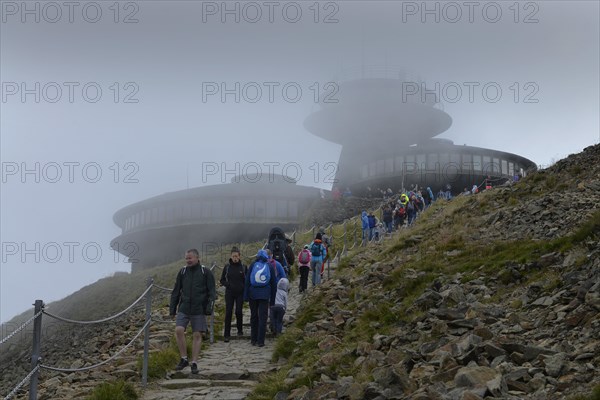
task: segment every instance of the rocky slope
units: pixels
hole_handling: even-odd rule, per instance
[[[335,278],[321,286],[313,295],[320,305],[307,304],[296,330],[290,330],[288,340],[296,342],[296,350],[279,353],[290,360],[290,367],[278,398],[298,399],[473,399],[492,398],[515,399],[564,399],[578,393],[589,393],[600,384],[600,186],[600,145],[596,145],[514,185],[432,207],[412,229],[405,230],[384,244],[362,250],[354,254]]]

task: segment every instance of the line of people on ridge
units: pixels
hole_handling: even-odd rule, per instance
[[[287,308],[287,298],[289,290],[289,273],[297,257],[300,276],[299,292],[304,293],[307,289],[309,271],[312,271],[312,281],[313,287],[320,284],[327,255],[327,244],[331,241],[321,230],[310,244],[304,246],[302,250],[295,256],[291,245],[285,246],[281,263],[270,248],[259,250],[250,266],[243,265],[240,252],[236,246],[231,249],[231,257],[221,273],[220,284],[225,287],[224,342],[230,342],[232,319],[235,309],[237,336],[243,336],[243,303],[248,301],[250,309],[250,339],[253,346],[264,347],[268,319],[274,336],[282,333],[284,316]],[[200,256],[197,249],[190,249],[185,254],[186,265],[178,272],[171,296],[169,310],[170,316],[176,321],[175,336],[181,359],[175,369],[182,370],[191,365],[191,374],[198,374],[198,362],[202,341],[202,334],[207,331],[207,316],[212,315],[216,293],[215,279],[211,270],[200,263]],[[192,329],[192,345],[191,364],[188,358],[185,337],[185,332],[189,324]],[[291,239],[286,236],[286,242],[291,243]]]
[[[362,241],[378,241],[384,233],[391,233],[404,225],[411,226],[415,221],[418,215],[431,205],[435,198],[430,187],[425,190],[413,190],[403,193],[396,199],[392,196],[389,202],[383,206],[382,215],[382,221],[379,221],[376,216],[363,210],[361,214],[362,230]]]

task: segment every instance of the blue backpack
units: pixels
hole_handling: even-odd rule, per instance
[[[270,283],[271,277],[270,265],[266,262],[256,261],[250,275],[250,285],[253,287],[265,287]]]
[[[321,244],[318,244],[313,242],[311,246],[311,253],[313,257],[319,257],[322,255],[322,251]]]

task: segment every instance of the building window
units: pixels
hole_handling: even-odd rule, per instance
[[[473,166],[472,155],[470,154],[462,154],[462,163],[461,168],[462,166],[463,173],[471,173],[473,170]]]
[[[405,157],[404,170],[406,174],[416,173],[417,169],[417,167],[414,155],[406,155]]]
[[[377,160],[376,165],[376,175],[379,176],[383,175],[384,174],[385,162],[384,160]]]
[[[473,155],[473,169],[476,171],[481,171],[483,166],[482,164],[482,160],[481,155]]]
[[[259,218],[264,218],[266,215],[266,207],[265,200],[257,200],[259,199],[255,200],[255,216]]]
[[[223,217],[228,219],[233,217],[233,201],[229,200],[226,200],[222,202],[222,209]]]
[[[450,153],[450,164],[454,165],[453,166],[453,169],[456,168],[460,171],[461,165],[461,154],[456,153],[452,153],[451,155]]]
[[[376,172],[376,164],[375,162],[371,162],[370,164],[369,162],[369,177],[371,177],[375,176]]]
[[[151,222],[152,224],[156,224],[158,221],[158,207],[157,209],[156,207],[152,209]]]
[[[427,166],[426,161],[426,155],[424,154],[418,154],[417,157],[417,161],[418,169],[419,171],[423,171],[426,170]]]
[[[430,172],[439,173],[439,164],[438,166],[439,161],[439,157],[437,153],[429,153],[427,157],[427,172]]]
[[[266,210],[267,214],[267,218],[275,218],[277,214],[277,204],[276,200],[267,200],[266,203],[267,205]]]
[[[364,179],[368,178],[369,174],[368,165],[363,165],[361,168],[361,178]]]
[[[238,218],[243,217],[244,213],[244,201],[242,200],[234,200],[233,203],[233,214],[235,218]]]
[[[244,217],[254,217],[254,200],[250,199],[245,199],[244,202]]]
[[[298,216],[298,202],[296,201],[289,201],[288,206],[288,217],[296,219]]]
[[[191,204],[188,202],[182,204],[182,218],[187,221],[191,219]]]
[[[221,219],[222,217],[223,212],[222,207],[222,202],[218,200],[212,200],[211,203],[211,219],[215,220],[216,219]]]
[[[483,159],[483,171],[485,175],[491,174],[493,170],[491,163],[491,157],[489,156],[485,156],[484,154]]]
[[[501,160],[502,172],[503,175],[509,175],[508,170],[508,164],[507,160]]]
[[[388,174],[392,174],[394,171],[394,160],[393,158],[389,158],[385,160],[385,173]]]
[[[202,217],[202,203],[201,201],[197,201],[192,204],[192,218],[195,220],[200,220]]]
[[[515,172],[514,163],[510,162],[508,164],[508,174],[513,177],[515,176]]]
[[[396,158],[395,156],[395,161],[394,170],[398,172],[403,171],[403,167],[404,159],[402,156],[397,156]]]
[[[277,203],[277,217],[280,218],[287,218],[287,200],[278,200]]]
[[[493,172],[496,174],[500,174],[500,159],[498,158],[493,158],[492,169],[493,167]]]

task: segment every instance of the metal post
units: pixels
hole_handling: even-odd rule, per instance
[[[142,383],[143,387],[145,388],[147,384],[148,371],[149,351],[149,338],[150,324],[148,323],[151,319],[151,310],[152,296],[152,292],[153,291],[149,290],[146,295],[146,308],[145,323],[146,325],[144,331],[144,351],[143,360]],[[147,283],[147,287],[150,287],[153,283],[153,278],[149,277]]]
[[[213,304],[213,308],[210,317],[209,340],[212,345],[214,342],[214,302]],[[212,272],[214,276],[214,270],[217,265],[218,264],[214,263],[213,264],[210,268],[211,274]]]
[[[347,248],[347,234],[346,221],[345,219],[343,225],[344,231],[343,235],[344,237],[344,248]]]
[[[331,224],[330,227],[330,236],[329,234],[330,242],[330,250],[333,246],[333,224]],[[331,259],[331,255],[328,254],[327,276],[328,279],[330,279],[330,269]]]
[[[33,341],[31,361],[31,368],[32,370],[36,368],[41,357],[40,355],[41,341],[42,314],[41,312],[44,307],[44,304],[42,300],[36,300],[34,304],[34,315],[37,315],[34,320],[33,331]],[[29,400],[37,400],[37,386],[39,374],[38,370],[30,377]]]

